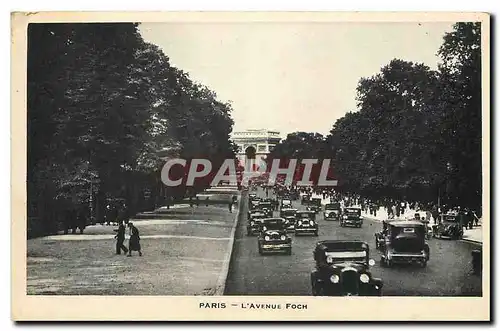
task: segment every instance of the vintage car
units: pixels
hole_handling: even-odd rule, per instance
[[[299,191],[296,189],[291,189],[289,192],[289,196],[291,200],[298,200],[299,198]]]
[[[357,207],[348,207],[344,208],[342,217],[340,221],[340,226],[344,227],[350,225],[348,226],[362,227],[363,222],[363,218],[361,215],[361,208]]]
[[[260,227],[261,220],[267,217],[268,216],[264,213],[260,211],[256,211],[252,213],[251,213],[248,219],[247,226],[247,235],[250,236],[259,234],[261,226]]]
[[[261,199],[261,202],[268,203],[269,203],[273,211],[277,209],[276,208],[275,199],[269,198],[265,198]]]
[[[301,199],[301,205],[308,205],[310,201],[311,197],[311,195],[307,194],[305,195],[303,195]]]
[[[291,255],[292,247],[292,241],[291,237],[287,233],[285,220],[282,218],[266,218],[261,220],[260,225],[260,231],[258,239],[258,250],[260,255],[270,252],[283,252],[287,254],[287,255]]]
[[[253,193],[249,193],[248,195],[250,200],[254,199],[258,199],[257,194]]]
[[[381,296],[383,284],[382,280],[374,277],[369,270],[370,266],[375,265],[375,261],[369,257],[369,248],[368,244],[362,241],[325,240],[317,243],[313,253],[315,262],[315,268],[311,274],[312,295],[317,296]]]
[[[439,238],[448,237],[454,239],[462,239],[464,231],[463,229],[463,225],[461,221],[460,216],[457,212],[450,212],[442,216],[442,220],[437,226],[435,232],[435,236]]]
[[[271,203],[267,202],[260,202],[257,207],[261,212],[265,213],[267,217],[273,217],[273,207]]]
[[[322,209],[322,203],[321,205],[322,199],[320,198],[311,198],[308,203],[308,205],[307,210],[312,211],[313,211],[316,213],[320,212]]]
[[[250,198],[249,201],[249,209],[256,209],[256,208],[259,204],[261,202],[260,198],[254,197],[255,198]]]
[[[282,199],[281,202],[280,206],[280,210],[292,208],[292,201],[289,199]]]
[[[296,231],[295,230],[296,215],[297,209],[293,208],[289,208],[287,209],[282,209],[280,212],[280,217],[284,219],[285,219],[287,231],[292,232]]]
[[[341,208],[340,203],[330,203],[325,205],[324,218],[324,220],[340,220],[341,216]]]
[[[385,239],[387,235],[388,231],[388,223],[394,220],[385,220],[383,221],[382,222],[382,230],[378,232],[375,233],[375,248],[381,250],[383,250],[385,246]]]
[[[381,262],[382,266],[390,267],[395,264],[411,264],[418,263],[421,267],[425,267],[430,257],[430,250],[425,238],[425,225],[418,221],[411,221],[401,220],[399,221],[392,221],[387,223],[387,233],[385,236],[385,242],[381,248]]]
[[[316,216],[315,212],[311,211],[297,211],[296,215],[295,230],[295,235],[306,234],[313,234],[318,237],[319,228],[318,224],[316,220]]]

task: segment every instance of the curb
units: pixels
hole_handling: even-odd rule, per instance
[[[234,246],[235,236],[242,205],[242,199],[243,193],[240,193],[240,197],[238,200],[238,211],[235,218],[231,231],[230,238],[228,244],[227,251],[222,268],[217,281],[213,295],[216,296],[220,296],[224,295],[229,269],[231,259]]]
[[[460,239],[460,241],[472,243],[480,245],[484,244],[482,243],[484,242],[472,239],[466,239],[462,238],[464,239]]]

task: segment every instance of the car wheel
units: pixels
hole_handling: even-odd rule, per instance
[[[261,247],[260,246],[258,247],[259,255],[263,255],[263,251]]]
[[[384,256],[381,256],[380,263],[381,266],[384,267],[386,266],[386,261]]]
[[[427,260],[424,259],[420,264],[421,268],[425,268],[427,264]]]
[[[292,255],[292,250],[290,247],[288,250],[287,248],[286,254],[288,255]]]
[[[318,231],[315,231],[314,235],[317,236],[319,235]]]

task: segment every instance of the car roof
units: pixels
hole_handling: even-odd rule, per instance
[[[369,247],[368,243],[364,241],[360,240],[325,240],[317,242],[316,247],[316,248],[323,249],[334,248],[339,248],[341,249],[345,247],[346,249],[350,248],[351,249],[368,249]]]
[[[261,220],[264,222],[271,222],[275,221],[282,222],[284,221],[283,218],[265,218]]]
[[[394,220],[396,221],[392,221],[388,222],[391,226],[400,227],[422,226],[425,224],[421,222],[414,220]]]

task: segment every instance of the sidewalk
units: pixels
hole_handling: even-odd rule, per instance
[[[462,240],[477,243],[481,243],[482,245],[483,239],[483,230],[481,224],[478,225],[480,226],[475,227],[472,229],[468,229],[464,230],[464,234]]]

